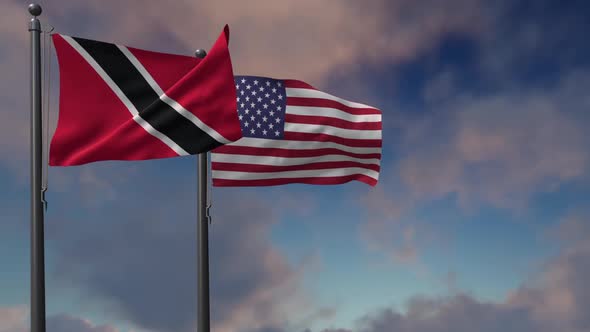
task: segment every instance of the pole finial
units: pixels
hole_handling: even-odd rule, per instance
[[[38,4],[31,4],[28,6],[28,10],[31,15],[37,17],[35,16],[40,16],[42,12],[42,9],[40,5]]]
[[[205,50],[201,49],[197,49],[195,52],[195,56],[198,58],[202,59],[205,58],[205,57],[207,53]]]

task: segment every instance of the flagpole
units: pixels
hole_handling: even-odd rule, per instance
[[[207,152],[198,154],[197,170],[198,178],[198,226],[197,228],[198,242],[198,301],[197,305],[198,315],[197,332],[210,332],[210,304],[209,281],[209,256],[208,233],[208,225],[209,221],[208,214],[207,198],[208,188],[208,164]],[[199,49],[195,52],[195,56],[202,59],[206,56],[206,51]]]
[[[44,261],[44,213],[42,203],[42,119],[41,47],[40,43],[41,25],[37,17],[43,12],[39,4],[29,4],[28,11],[34,17],[30,19],[29,30],[31,38],[31,84],[30,88],[31,106],[30,131],[30,142],[31,210],[31,246],[30,250],[31,268],[30,272],[31,282],[30,324],[31,332],[45,332],[45,284]]]

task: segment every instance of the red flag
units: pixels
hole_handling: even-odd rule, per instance
[[[236,112],[236,93],[230,56],[228,48],[229,30],[227,26],[204,59],[149,51],[102,42],[55,34],[53,40],[57,52],[60,70],[60,109],[58,125],[50,146],[50,166],[70,166],[105,160],[140,160],[172,157],[202,153],[241,138],[241,131]]]

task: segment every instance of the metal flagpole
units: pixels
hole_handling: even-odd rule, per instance
[[[31,205],[31,246],[30,250],[31,266],[31,287],[30,320],[31,332],[45,332],[46,328],[45,319],[45,284],[44,261],[44,214],[42,202],[42,114],[41,48],[40,42],[41,24],[37,17],[43,12],[39,4],[29,4],[28,11],[34,17],[30,20],[29,29],[31,40],[31,91],[30,147]]]
[[[198,157],[198,225],[197,229],[198,241],[198,301],[197,305],[198,309],[198,315],[197,332],[210,332],[210,310],[209,277],[209,257],[208,234],[208,225],[209,221],[207,200],[208,188],[208,162],[207,153],[199,153]],[[195,52],[195,56],[202,59],[206,56],[206,51],[199,49]]]

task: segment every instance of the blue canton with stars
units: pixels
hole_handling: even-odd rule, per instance
[[[242,133],[244,137],[248,137],[274,139],[282,139],[284,134],[284,126],[286,103],[286,91],[282,81],[264,77],[250,76],[234,76],[237,95],[237,107]]]

